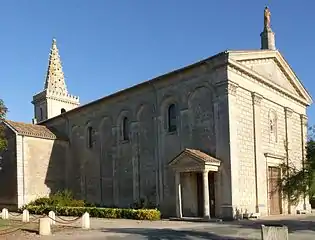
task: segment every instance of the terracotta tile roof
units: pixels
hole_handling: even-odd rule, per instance
[[[220,160],[217,159],[199,150],[193,149],[185,148],[183,152],[181,153],[187,153],[185,154],[191,155],[200,159],[206,162],[213,163],[215,163],[220,164]]]
[[[26,123],[18,122],[7,120],[3,122],[15,130],[17,133],[25,136],[29,136],[34,137],[48,139],[56,139],[67,140],[67,137],[59,133],[55,130],[54,129],[50,129],[47,127],[43,125],[30,124]]]

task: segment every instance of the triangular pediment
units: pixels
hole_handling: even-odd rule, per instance
[[[259,75],[268,80],[282,89],[299,98],[310,105],[313,102],[311,97],[303,85],[289,65],[283,57],[278,51],[268,50],[261,50],[259,51],[233,51],[229,52],[229,57],[233,60],[239,63],[249,70],[254,72]]]
[[[208,166],[213,166],[217,167],[220,166],[220,161],[210,156],[209,155],[198,150],[186,148],[169,163],[169,167],[170,166],[175,169],[184,171],[187,170],[197,171],[198,170],[202,171],[203,170]]]
[[[177,161],[172,164],[173,167],[178,168],[200,168],[204,167],[204,162],[201,161],[193,158],[185,154],[178,157]]]

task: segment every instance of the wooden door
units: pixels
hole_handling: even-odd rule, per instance
[[[268,194],[270,211],[270,215],[274,215],[281,214],[281,198],[280,191],[278,187],[278,183],[280,179],[281,175],[280,168],[276,167],[268,167]]]

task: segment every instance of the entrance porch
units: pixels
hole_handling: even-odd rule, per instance
[[[216,193],[215,180],[216,174],[220,165],[220,161],[198,150],[186,148],[168,164],[175,172],[176,205],[176,212],[177,218],[190,217],[201,217],[208,219],[215,216],[215,191]]]

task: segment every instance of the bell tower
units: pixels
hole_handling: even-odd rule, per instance
[[[48,69],[47,71],[44,88],[41,92],[33,96],[34,114],[33,123],[40,122],[52,118],[65,112],[74,109],[80,105],[79,101],[79,97],[74,96],[68,93],[67,87],[65,81],[64,74],[62,69],[62,65],[57,46],[56,40],[53,39],[49,57]]]

